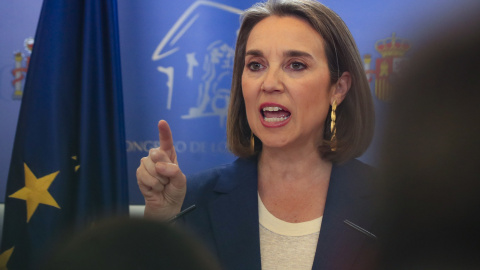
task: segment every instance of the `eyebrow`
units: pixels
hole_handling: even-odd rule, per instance
[[[294,50],[290,50],[286,52],[285,51],[284,56],[293,57],[302,57],[313,58],[313,56],[306,52]]]
[[[285,52],[284,51],[284,56],[287,57],[301,57],[314,58],[309,53],[301,51],[295,50],[289,50]],[[247,56],[251,55],[254,56],[258,56],[262,57],[263,55],[263,53],[259,50],[248,50],[245,55]]]
[[[248,55],[257,56],[263,56],[263,53],[259,50],[250,50],[246,52],[245,56],[250,56]]]

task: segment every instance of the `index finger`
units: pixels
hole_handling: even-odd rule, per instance
[[[161,120],[158,124],[159,135],[160,149],[166,152],[171,159],[172,159],[172,154],[174,150],[172,133],[170,128],[168,124],[165,120]]]

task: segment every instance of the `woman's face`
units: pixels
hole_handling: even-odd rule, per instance
[[[262,142],[264,147],[278,148],[311,146],[316,149],[323,137],[323,130],[331,99],[331,95],[335,86],[330,85],[329,71],[322,38],[306,21],[290,16],[285,17],[271,16],[259,22],[252,30],[247,41],[246,48],[245,64],[242,77],[242,89],[245,103],[248,122],[253,132]]]

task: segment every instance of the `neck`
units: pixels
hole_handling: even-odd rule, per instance
[[[263,181],[288,182],[292,181],[297,184],[302,183],[307,184],[313,181],[324,181],[329,179],[332,163],[323,159],[317,149],[313,147],[306,149],[293,149],[290,151],[285,151],[285,149],[263,148],[259,158],[259,181]]]
[[[323,215],[324,208],[330,177],[332,167],[332,163],[321,158],[320,154],[316,148],[311,147],[310,152],[305,149],[291,152],[282,150],[263,148],[259,158],[258,169],[258,191],[264,205],[273,215],[282,220],[289,222],[302,222],[315,219]]]

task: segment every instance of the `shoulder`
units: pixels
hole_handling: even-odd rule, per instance
[[[369,173],[374,173],[376,169],[372,166],[357,159],[352,159],[342,163],[333,165],[336,167],[343,170],[360,172]]]
[[[245,181],[245,179],[251,179],[253,175],[256,176],[257,164],[257,158],[251,158],[247,159],[241,158],[237,158],[233,163],[221,165],[205,171],[193,174],[187,176],[187,193],[184,205],[186,205],[191,201],[201,202],[205,200],[210,200],[217,197],[220,193],[227,193],[234,189]]]
[[[332,169],[331,180],[331,185],[337,190],[342,190],[342,192],[349,194],[355,194],[355,196],[368,195],[373,195],[376,191],[376,181],[378,180],[377,169],[363,162],[356,159],[352,159],[344,163],[338,164],[334,164]]]
[[[373,167],[361,161],[356,159],[352,159],[344,163],[338,164],[334,164],[332,171],[332,175],[333,174],[338,177],[352,179],[362,179],[366,181],[372,180],[376,178],[377,170]]]

